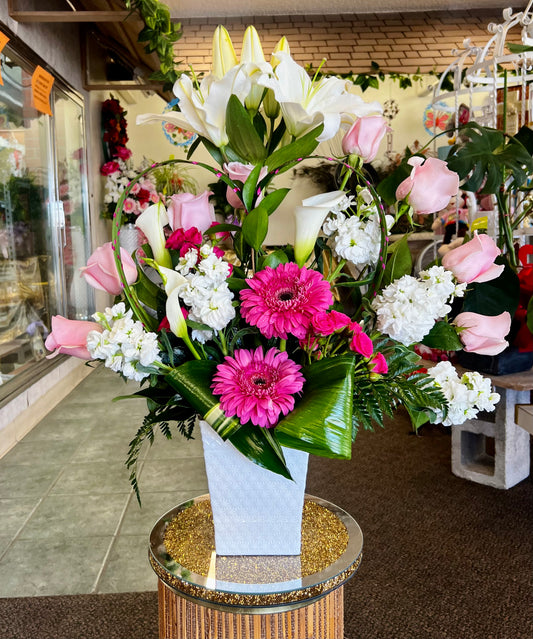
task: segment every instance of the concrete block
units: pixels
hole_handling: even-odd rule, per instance
[[[494,414],[494,422],[490,418],[469,420],[463,424],[452,427],[452,472],[457,476],[490,486],[505,489],[510,488],[529,476],[530,470],[530,434],[515,423],[515,405],[520,404],[529,404],[530,392],[499,388],[501,399]]]

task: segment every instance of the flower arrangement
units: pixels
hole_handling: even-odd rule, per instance
[[[405,255],[406,241],[389,244],[388,231],[395,218],[386,215],[379,196],[363,174],[362,163],[372,159],[386,130],[379,103],[367,103],[350,91],[349,83],[334,77],[311,77],[292,58],[284,37],[267,63],[255,29],[247,28],[239,62],[226,30],[219,26],[214,36],[212,73],[197,84],[184,75],[174,85],[181,112],[142,116],[142,122],[164,119],[196,133],[218,166],[213,167],[193,160],[170,160],[158,166],[197,165],[223,184],[232,210],[231,221],[217,221],[210,192],[177,194],[165,205],[160,201],[149,206],[135,220],[147,239],[137,264],[120,246],[118,231],[128,198],[152,168],[131,179],[118,200],[113,227],[113,241],[96,250],[84,274],[90,284],[120,297],[112,307],[95,315],[96,322],[74,322],[55,316],[46,345],[51,350],[99,360],[125,378],[142,383],[136,395],[148,399],[148,413],[131,444],[127,464],[136,488],[136,462],[143,442],[153,440],[156,425],[170,438],[173,421],[183,435],[190,438],[198,416],[254,463],[289,478],[282,446],[333,458],[350,458],[353,440],[359,428],[371,428],[403,405],[417,427],[427,421],[463,420],[497,401],[478,377],[459,382],[470,391],[460,408],[452,407],[450,375],[424,373],[413,347],[419,341],[449,349],[502,350],[509,322],[505,312],[489,326],[465,313],[454,325],[446,316],[473,280],[500,277],[500,270],[484,260],[482,273],[460,270],[466,258],[449,253],[449,266],[434,266],[413,279]],[[276,177],[313,155],[319,144],[344,131],[343,157],[326,159],[340,166],[339,189],[307,198],[294,211],[296,229],[293,243],[270,252],[264,246],[270,215],[277,210],[290,189],[276,186]],[[441,209],[458,190],[459,178],[442,160],[416,162],[398,190],[397,211],[419,206],[427,213]],[[467,244],[487,257],[501,252],[480,235]],[[344,190],[349,179],[358,183],[353,193]]]

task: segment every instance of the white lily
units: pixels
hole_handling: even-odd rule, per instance
[[[252,111],[257,111],[261,102],[265,89],[263,86],[259,86],[256,82],[263,74],[267,74],[273,72],[270,64],[266,62],[258,33],[254,26],[249,26],[246,30],[244,35],[240,60],[244,67],[245,72],[251,80],[252,84],[250,92],[246,98],[245,102],[245,106]]]
[[[232,68],[219,80],[212,74],[202,79],[199,88],[195,88],[191,79],[184,74],[174,83],[173,92],[178,98],[181,112],[170,112],[163,114],[144,114],[137,116],[137,124],[142,124],[158,121],[165,121],[187,130],[195,132],[199,135],[208,139],[219,148],[228,145],[228,140],[225,125],[226,108],[230,95],[235,94],[243,103],[251,88],[251,80],[240,65]]]
[[[273,90],[282,112],[288,131],[295,139],[322,123],[324,128],[317,140],[321,142],[333,138],[340,128],[342,114],[347,114],[360,116],[382,111],[382,107],[378,102],[366,103],[360,97],[347,91],[347,81],[334,77],[324,77],[312,80],[304,68],[297,64],[289,54],[282,51],[275,54],[280,61],[272,76],[264,75],[257,83]]]
[[[157,203],[150,206],[137,217],[135,224],[145,235],[152,250],[155,261],[161,266],[172,268],[172,263],[169,251],[165,247],[166,240],[163,229],[168,222],[168,216],[165,208],[161,203]]]
[[[168,296],[166,303],[166,314],[172,333],[181,339],[188,340],[188,331],[185,319],[181,308],[179,295],[179,291],[176,287]]]
[[[317,238],[323,223],[330,211],[331,211],[345,199],[346,195],[344,191],[334,191],[313,196],[302,201],[302,206],[296,207],[294,211],[295,223],[295,235],[294,248],[295,260],[298,266],[302,267],[312,253]]]
[[[220,25],[215,29],[212,44],[212,75],[217,79],[221,79],[227,72],[238,64],[238,62],[229,33],[224,26]]]

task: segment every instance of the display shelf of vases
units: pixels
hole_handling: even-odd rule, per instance
[[[216,553],[213,521],[209,495],[204,495],[179,505],[160,518],[151,532],[149,560],[159,579],[159,619],[160,637],[167,639],[204,639],[242,637],[280,639],[291,636],[300,639],[337,639],[343,636],[343,584],[355,574],[361,560],[363,539],[360,528],[351,516],[337,506],[313,496],[306,495],[303,509],[301,554],[284,556],[246,555],[221,555]],[[264,530],[266,536],[272,531]]]

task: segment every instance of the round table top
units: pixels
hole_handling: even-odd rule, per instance
[[[347,513],[336,505],[310,495],[305,497],[302,543],[306,539],[314,539],[314,547],[309,550],[309,544],[302,544],[302,555],[290,556],[219,556],[214,552],[212,525],[204,513],[210,513],[209,495],[203,495],[176,506],[160,518],[153,528],[150,537],[149,559],[152,567],[162,582],[180,595],[203,605],[228,611],[250,614],[276,613],[308,605],[342,585],[355,574],[362,558],[363,535],[357,522]],[[178,554],[173,547],[176,537],[184,541]],[[317,546],[327,549],[319,558],[314,558]],[[336,537],[342,540],[336,545]]]

